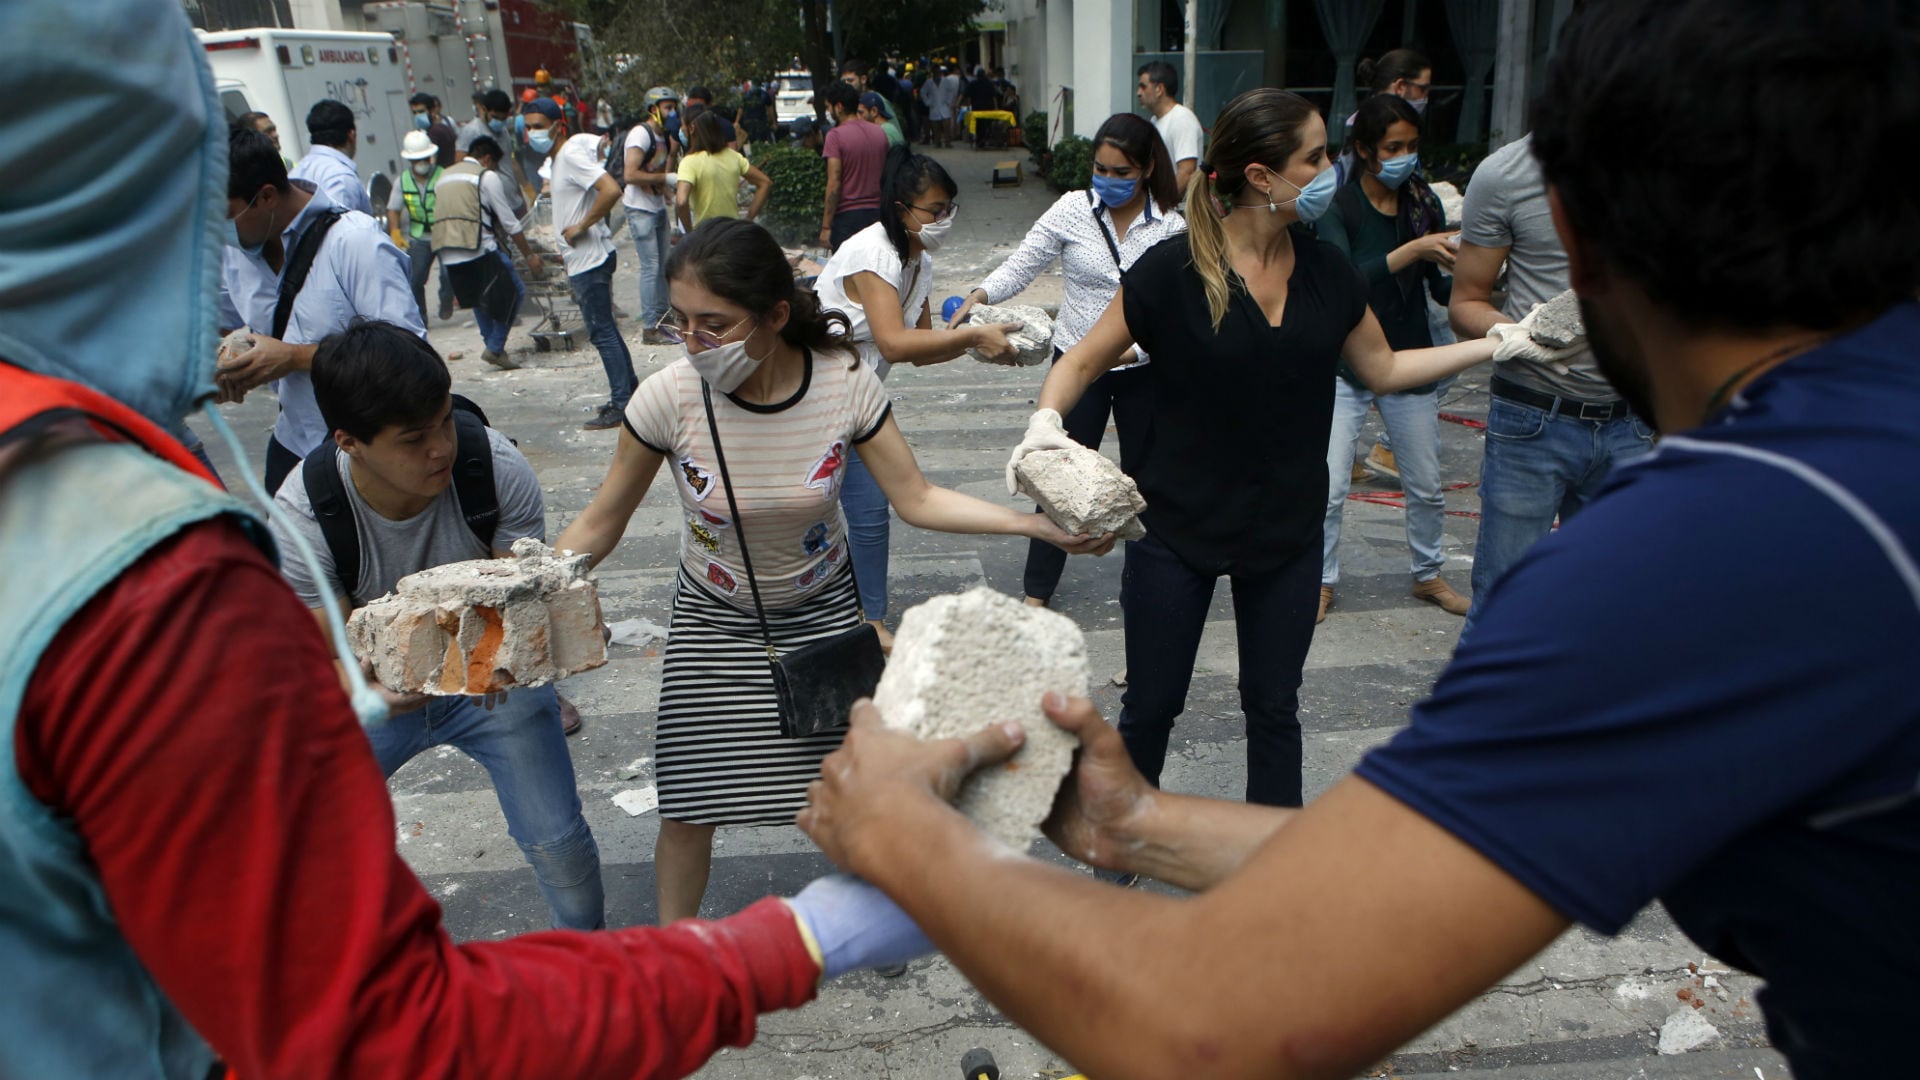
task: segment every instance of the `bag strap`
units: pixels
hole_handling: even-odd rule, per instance
[[[1117,269],[1124,270],[1119,249],[1115,240],[1106,225],[1105,208],[1098,198],[1090,192],[1090,197],[1093,201],[1093,215],[1096,228],[1101,234],[1106,243]]]
[[[493,542],[500,515],[498,494],[494,480],[494,462],[484,414],[464,398],[455,395],[453,418],[456,429],[456,458],[453,470],[453,485],[461,512],[466,523],[490,554],[495,550]]]
[[[716,424],[710,385],[702,378],[701,384],[706,417],[735,532],[740,542],[742,558],[754,600],[755,612],[761,631],[770,663],[778,659],[773,643],[744,533],[744,522],[739,512]]]
[[[322,242],[327,234],[347,211],[335,208],[322,214],[304,231],[283,268],[273,321],[271,337],[283,340],[291,315],[296,297],[303,287]]]
[[[360,566],[360,550],[357,531],[346,489],[337,464],[337,450],[333,439],[327,438],[303,460],[302,478],[315,519],[334,562],[336,574],[350,599],[357,585]],[[325,587],[325,582],[315,582],[316,586]]]

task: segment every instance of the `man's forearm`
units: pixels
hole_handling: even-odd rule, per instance
[[[602,222],[620,200],[620,193],[617,186],[610,192],[596,186],[596,199],[586,215],[577,224],[584,229]]]
[[[822,228],[830,228],[833,220],[837,214],[841,193],[840,184],[836,181],[828,185],[824,196]]]
[[[1132,872],[1192,891],[1204,891],[1238,870],[1247,858],[1295,815],[1297,810],[1222,800],[1154,792],[1111,840],[1111,851],[1067,853],[1107,868]]]
[[[1488,300],[1473,298],[1464,298],[1458,295],[1458,285],[1456,281],[1456,292],[1448,308],[1449,322],[1456,335],[1463,339],[1484,336],[1494,325],[1514,321]]]

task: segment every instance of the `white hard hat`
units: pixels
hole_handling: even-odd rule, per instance
[[[407,133],[404,138],[401,155],[403,159],[412,161],[432,157],[439,150],[425,131],[416,130]]]

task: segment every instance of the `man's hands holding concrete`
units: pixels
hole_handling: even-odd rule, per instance
[[[1049,720],[1081,741],[1072,770],[1061,786],[1042,832],[1065,853],[1104,870],[1131,870],[1124,859],[1131,844],[1131,827],[1149,808],[1155,792],[1134,766],[1119,733],[1102,718],[1089,699],[1048,694],[1041,706]]]
[[[1019,495],[1019,490],[1015,467],[1030,453],[1041,450],[1070,449],[1078,445],[1066,433],[1061,415],[1052,408],[1039,408],[1031,417],[1025,435],[1013,451],[1005,471],[1006,484],[1009,495]]]
[[[1015,722],[990,727],[968,738],[926,741],[907,733],[886,729],[870,700],[855,704],[849,730],[840,748],[824,760],[820,778],[808,786],[808,805],[797,815],[797,823],[836,865],[867,878],[880,877],[873,841],[901,827],[915,811],[942,807],[951,801],[963,780],[978,767],[1005,761],[1024,743],[1024,733]]]
[[[215,375],[221,402],[241,401],[249,390],[304,368],[301,348],[264,335],[254,334],[254,347],[218,362]]]

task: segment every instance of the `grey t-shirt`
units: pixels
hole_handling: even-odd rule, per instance
[[[1474,172],[1466,192],[1461,233],[1463,241],[1487,248],[1508,248],[1506,315],[1518,321],[1534,306],[1570,288],[1568,260],[1552,222],[1544,180],[1531,151],[1530,135],[1491,153]],[[1600,374],[1589,351],[1584,349],[1563,361],[1551,364],[1518,358],[1495,365],[1499,375],[1530,388],[1583,401],[1612,401],[1620,396]]]
[[[360,579],[348,590],[338,579],[333,560],[312,509],[301,468],[292,470],[275,498],[315,550],[327,585],[337,596],[346,595],[355,609],[392,591],[399,578],[426,568],[492,556],[467,524],[451,486],[420,513],[403,521],[388,520],[367,506],[352,481],[348,454],[337,451],[337,463],[346,487],[360,547]],[[528,462],[506,437],[489,428],[499,515],[492,548],[504,552],[520,537],[545,538],[543,497],[540,485]],[[282,573],[302,601],[312,608],[321,605],[321,595],[304,560],[300,559],[282,525],[275,521],[273,531],[282,553]]]

